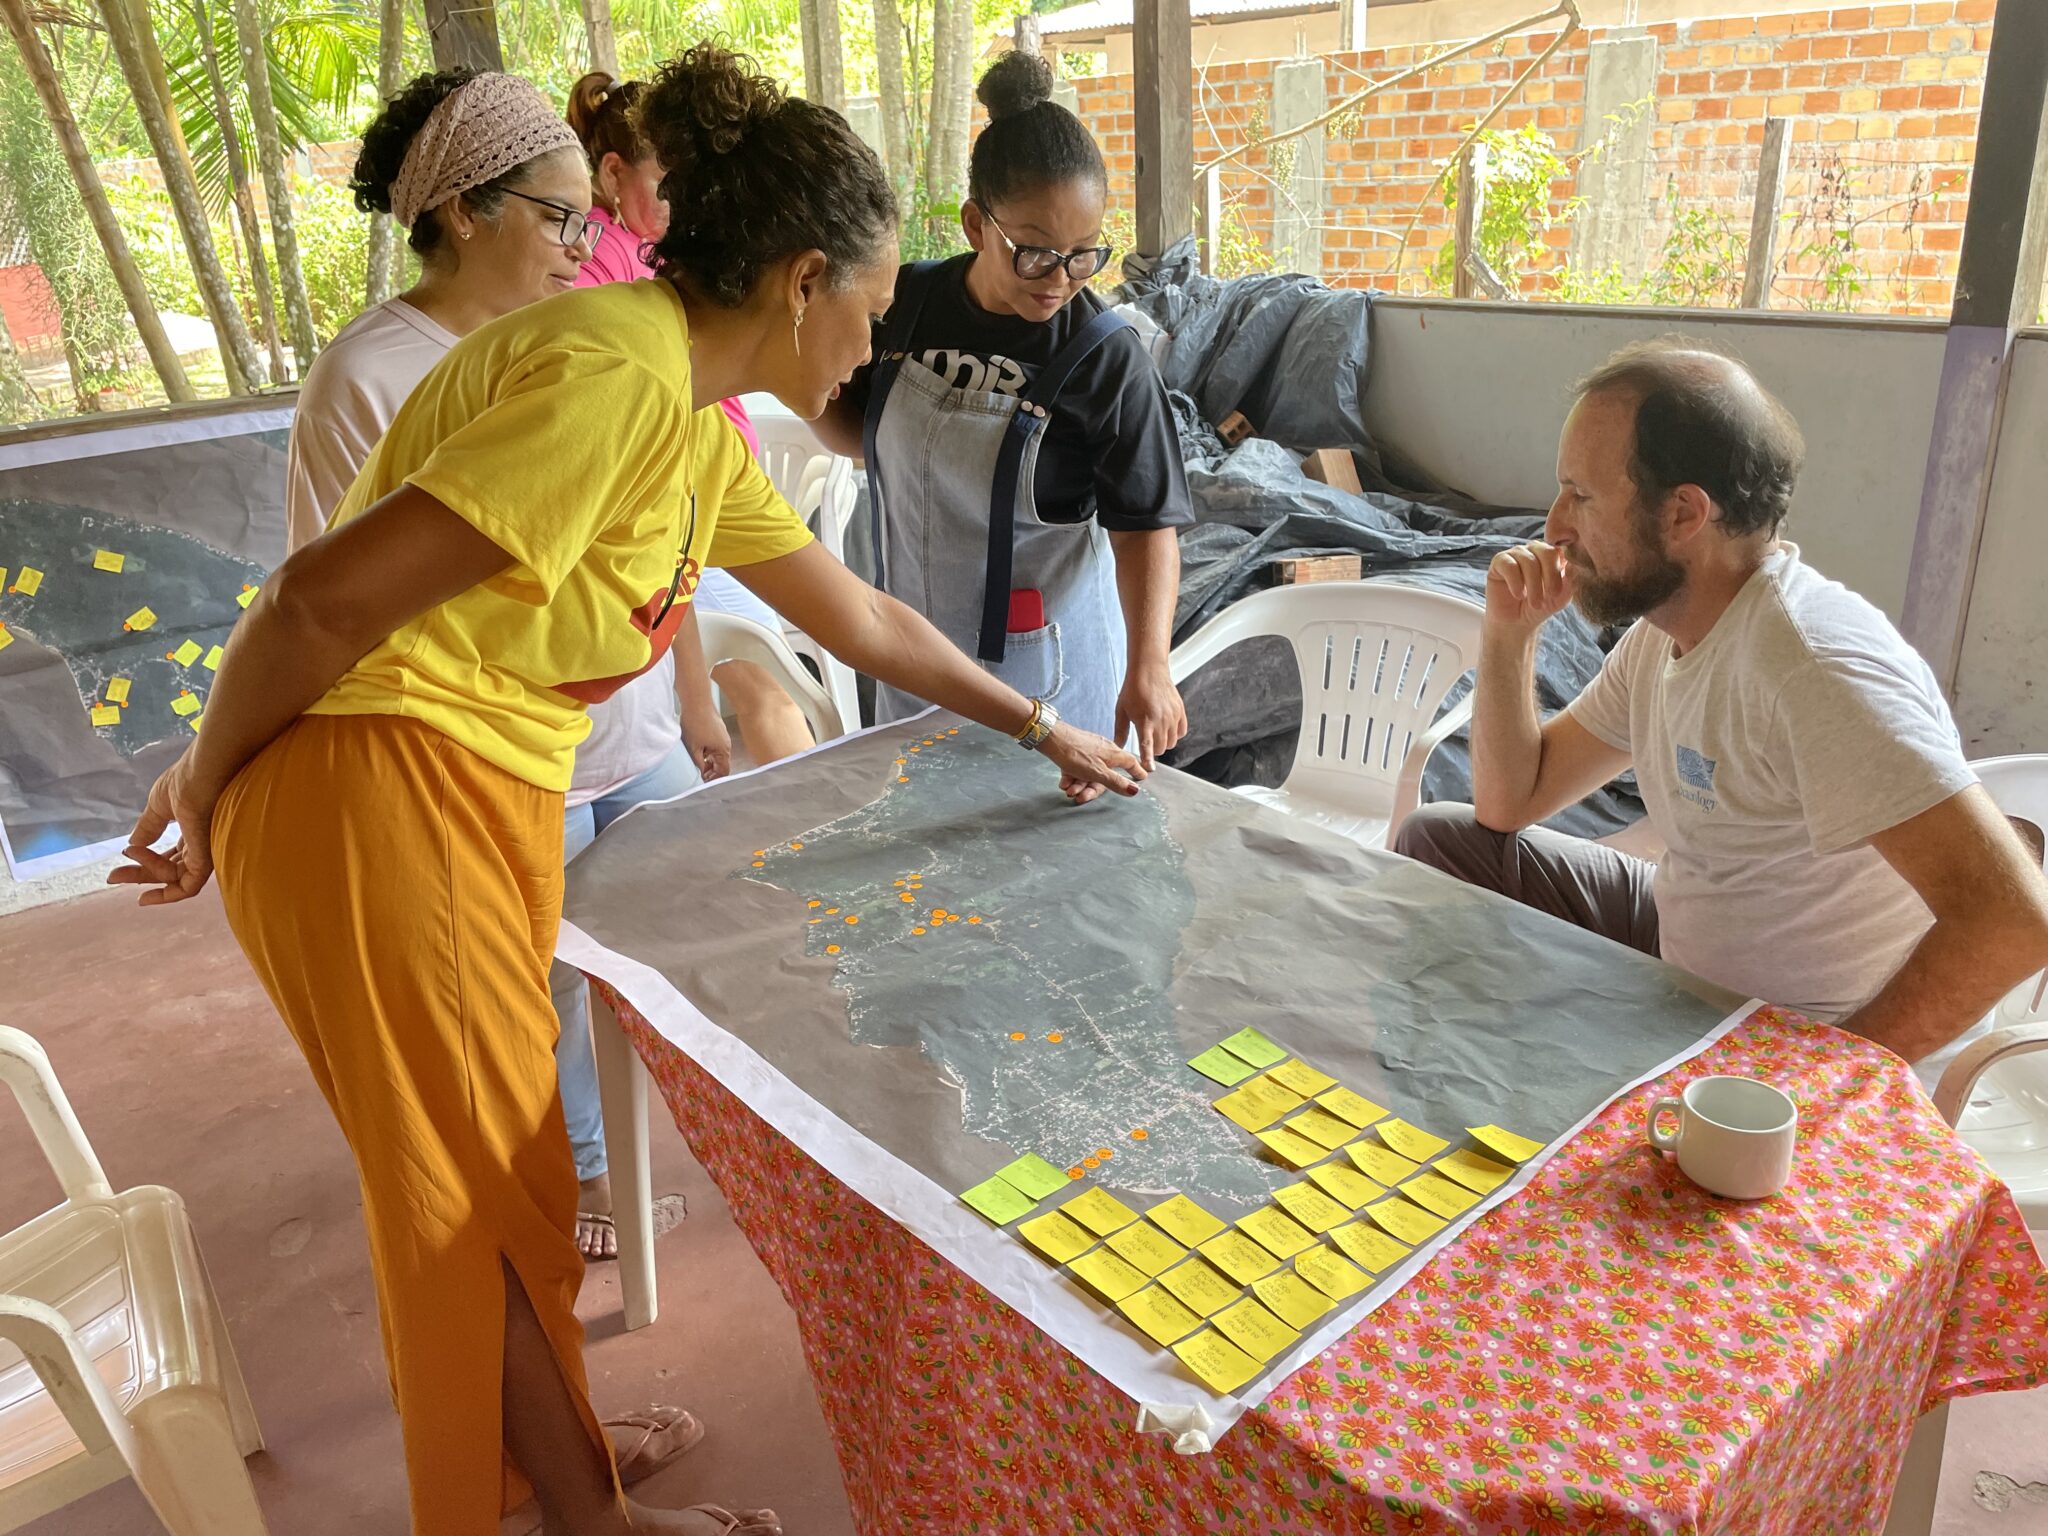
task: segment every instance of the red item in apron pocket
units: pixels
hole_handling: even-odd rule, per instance
[[[1046,622],[1043,592],[1037,589],[1015,589],[1009,594],[1008,632],[1014,634],[1025,633],[1046,628]]]

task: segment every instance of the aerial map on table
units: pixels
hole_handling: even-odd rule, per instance
[[[1050,762],[937,712],[624,817],[571,870],[564,954],[607,981],[784,1134],[1139,1400],[1174,1411],[1200,1407],[1216,1430],[1379,1301],[1618,1092],[1698,1051],[1722,1028],[1730,1007],[1673,968],[1168,770],[1136,797],[1068,807]]]

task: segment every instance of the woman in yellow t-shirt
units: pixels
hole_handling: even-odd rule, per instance
[[[509,1467],[531,1482],[550,1534],[765,1533],[779,1530],[771,1511],[649,1511],[624,1501],[587,1392],[573,1303],[584,1266],[571,1236],[577,1183],[556,1085],[547,974],[562,900],[562,802],[589,702],[604,698],[666,651],[703,568],[720,565],[858,669],[1017,737],[1053,758],[1073,799],[1135,790],[1136,760],[999,682],[947,644],[925,620],[862,583],[817,546],[716,411],[717,400],[765,389],[811,418],[860,363],[897,271],[896,210],[881,165],[836,113],[784,95],[729,52],[695,47],[659,73],[640,112],[680,217],[658,247],[659,278],[569,292],[480,326],[430,371],[401,408],[324,535],[297,551],[264,586],[230,644],[194,745],[156,784],[115,882],[145,886],[145,905],[195,896],[217,867],[229,921],[326,1095],[356,1158],[418,1536],[495,1536]],[[398,197],[417,217],[516,125],[494,120],[424,126],[432,151]],[[149,848],[174,820],[183,840],[163,854]]]

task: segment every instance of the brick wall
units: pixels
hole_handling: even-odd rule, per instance
[[[1639,218],[1642,267],[1675,271],[1704,292],[1738,286],[1766,117],[1791,118],[1793,148],[1781,206],[1780,267],[1772,304],[1945,315],[1951,302],[1994,0],[1922,0],[1918,2],[1656,25],[1626,33],[1657,41],[1655,86],[1645,107],[1646,194]],[[1382,93],[1328,126],[1322,187],[1322,275],[1334,283],[1430,292],[1428,266],[1449,236],[1449,219],[1435,194],[1395,273],[1394,248],[1419,199],[1467,130],[1557,33],[1529,32]],[[1251,61],[1196,71],[1196,162],[1263,138],[1270,126],[1273,63]],[[1535,124],[1568,156],[1582,149],[1590,37],[1582,33],[1559,51],[1494,123],[1505,131]],[[1095,131],[1111,169],[1113,206],[1129,208],[1134,148],[1130,76],[1078,80],[1078,111]],[[1222,179],[1248,235],[1269,244],[1275,194],[1273,151],[1260,144]],[[1323,56],[1330,104],[1439,50],[1400,48]],[[1574,235],[1561,223],[1521,287],[1532,297],[1555,293]],[[1554,185],[1551,212],[1562,220],[1578,187],[1571,176]],[[1686,225],[1676,265],[1666,260],[1675,211]],[[1732,276],[1711,270],[1732,249],[1739,256]]]

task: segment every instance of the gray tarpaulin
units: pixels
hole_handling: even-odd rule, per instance
[[[1372,438],[1361,417],[1370,361],[1371,296],[1297,275],[1263,275],[1224,281],[1199,274],[1188,239],[1144,273],[1127,263],[1123,301],[1161,329],[1153,350],[1173,400],[1198,523],[1181,536],[1182,588],[1175,624],[1176,642],[1266,580],[1265,569],[1279,560],[1335,552],[1359,553],[1366,574],[1480,600],[1493,554],[1540,533],[1542,516],[1529,509],[1484,506],[1429,481]],[[1292,653],[1282,641],[1263,639],[1229,649],[1186,686],[1192,733],[1170,760],[1216,782],[1277,784],[1293,759],[1301,700]],[[1538,655],[1538,695],[1546,714],[1560,708],[1591,680],[1603,657],[1593,629],[1571,609],[1546,626]],[[1602,836],[1641,817],[1640,801],[1620,785],[1564,812],[1551,825],[1583,835]],[[1437,752],[1425,777],[1424,799],[1470,798],[1469,751],[1462,733]],[[1298,464],[1305,452],[1332,447],[1351,449],[1365,493],[1356,494],[1309,479]],[[1230,451],[1212,426],[1234,411],[1243,413],[1260,435]]]

